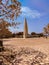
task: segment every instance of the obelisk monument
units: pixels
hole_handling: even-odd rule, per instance
[[[25,17],[24,24],[24,31],[23,38],[27,38],[28,34],[28,27],[26,18]]]

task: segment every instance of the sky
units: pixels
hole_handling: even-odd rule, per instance
[[[17,0],[20,1],[21,5],[21,10],[22,14],[21,12],[20,16],[18,16],[18,17],[15,21],[21,22],[21,23],[18,27],[20,28],[17,28],[13,29],[12,27],[11,31],[18,32],[25,30],[24,29],[24,20],[26,17],[28,25],[28,29],[29,33],[34,32],[38,33],[43,32],[43,27],[45,27],[49,22],[49,0]]]
[[[38,33],[43,32],[43,28],[49,23],[49,0],[19,0],[21,3],[21,7],[22,15],[21,13],[17,20],[21,21],[23,23],[18,27],[20,27],[18,31],[21,31],[19,30],[23,31],[24,24],[24,20],[26,17],[28,25],[28,29],[29,33],[34,32]]]

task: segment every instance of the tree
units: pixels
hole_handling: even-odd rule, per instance
[[[6,21],[2,19],[0,19],[0,36],[1,38],[6,37],[7,37],[11,36],[12,32],[9,31],[8,27],[12,25]]]
[[[23,32],[18,32],[17,34],[16,32],[16,37],[18,37],[22,38],[23,36]]]
[[[46,27],[44,27],[44,28],[43,31],[44,29],[44,34],[49,35],[49,25],[48,23]]]
[[[45,34],[49,33],[47,32],[47,28],[45,26],[44,28],[43,31],[44,29],[44,34]]]
[[[10,27],[13,26],[14,27],[20,24],[20,23],[15,23],[16,22],[8,23],[7,21],[4,20],[4,18],[9,19],[10,18],[11,20],[14,20],[15,17],[17,18],[21,12],[20,10],[21,9],[21,5],[20,2],[16,0],[0,0],[0,32],[1,34],[0,35],[4,36],[3,35],[7,35],[7,33],[11,33],[8,28],[10,26]],[[4,1],[4,2],[3,1]],[[1,33],[2,32],[2,33]],[[4,32],[4,33],[3,33]]]
[[[13,21],[14,17],[17,17],[22,12],[20,11],[21,8],[20,7],[21,5],[20,2],[18,2],[17,0],[4,0],[4,2],[3,2],[3,0],[0,0],[0,17],[6,17],[6,18],[9,18],[12,19]],[[5,3],[4,3],[5,2]],[[9,3],[10,2],[10,3]]]
[[[17,23],[14,22],[10,23],[4,20],[5,19],[0,19],[0,37],[9,37],[13,34],[12,33],[9,29],[9,27],[15,27],[16,26],[21,24],[19,23],[15,22]]]
[[[31,35],[36,35],[36,33],[34,32],[32,32]]]
[[[10,25],[7,21],[6,23],[3,19],[5,18],[7,19],[11,18],[9,19],[14,20],[15,16],[17,18],[20,13],[21,13],[20,8],[21,10],[20,6],[21,6],[20,2],[19,2],[16,0],[4,0],[4,3],[3,0],[0,0],[0,19],[3,18],[2,21],[1,23],[0,21],[0,32],[3,37],[4,37],[5,34],[8,34],[9,33],[8,27],[11,26],[11,23]],[[15,24],[16,23],[12,23],[12,26],[14,25],[15,27],[17,23]],[[1,39],[1,41],[2,41],[2,40]],[[8,33],[7,33],[7,32],[8,32]]]

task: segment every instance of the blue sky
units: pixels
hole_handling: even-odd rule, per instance
[[[38,32],[43,32],[43,27],[45,27],[49,22],[49,0],[17,0],[21,2],[21,8],[22,14],[20,14],[20,15],[15,21],[21,22],[21,25],[19,25],[19,29],[17,29],[17,28],[13,30],[12,28],[12,31],[16,31],[14,32],[18,31],[16,32],[23,31],[24,25],[24,20],[26,17],[28,25],[29,33],[31,32],[35,32],[40,33]]]
[[[49,0],[18,0],[20,1],[22,6],[21,7],[22,14],[19,16],[17,20],[21,21],[23,23],[18,27],[20,27],[18,31],[21,31],[19,30],[23,31],[23,25],[25,16],[26,17],[28,25],[29,31],[30,32],[35,32],[40,33],[38,32],[43,32],[43,27],[45,27],[49,22]]]

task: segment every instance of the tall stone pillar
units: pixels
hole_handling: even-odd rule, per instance
[[[24,24],[24,32],[23,37],[26,38],[27,38],[28,34],[28,30],[27,21],[25,17]]]

